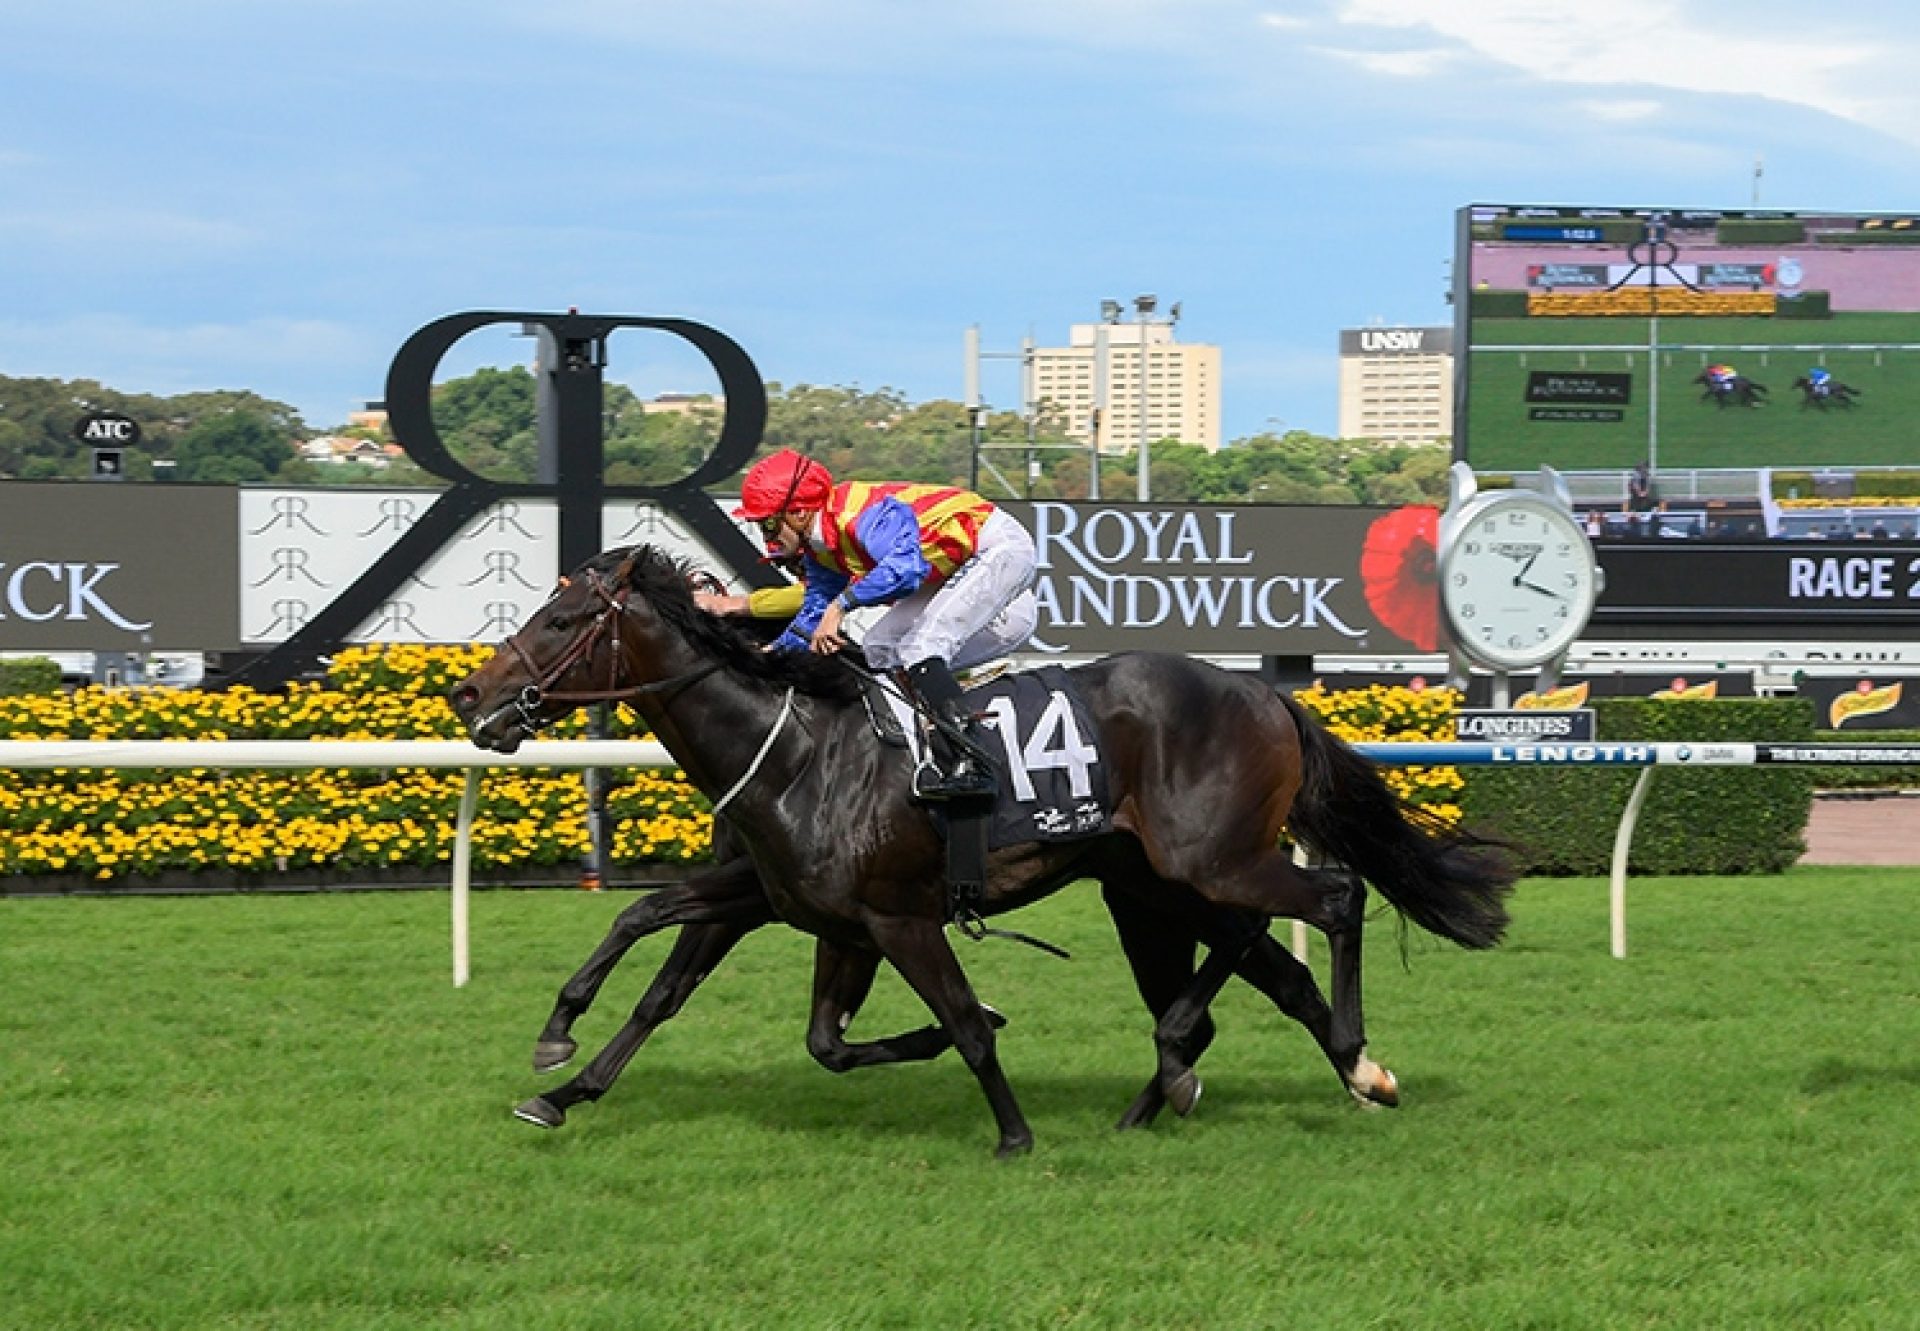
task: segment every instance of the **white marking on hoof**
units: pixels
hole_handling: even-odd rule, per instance
[[[1355,1102],[1365,1108],[1398,1107],[1399,1091],[1397,1080],[1392,1073],[1362,1053],[1357,1060],[1354,1070],[1347,1080],[1347,1087]]]

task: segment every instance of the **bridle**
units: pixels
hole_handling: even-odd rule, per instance
[[[628,684],[621,682],[622,660],[619,628],[627,613],[635,557],[629,554],[605,581],[597,569],[588,569],[582,575],[588,588],[601,602],[590,623],[542,670],[513,635],[502,643],[524,669],[530,680],[509,702],[474,724],[479,731],[509,710],[517,715],[518,726],[531,738],[548,722],[538,715],[541,704],[548,701],[575,704],[631,701],[651,693],[671,694],[718,670],[721,663],[713,660],[685,673],[650,683]],[[604,640],[610,645],[606,687],[593,689],[557,691],[552,687],[583,661],[590,661]]]

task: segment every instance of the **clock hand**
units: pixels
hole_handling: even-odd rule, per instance
[[[1512,584],[1517,587],[1525,585],[1524,581],[1531,568],[1541,555],[1541,551],[1536,550],[1532,555],[1526,557],[1525,561],[1515,574]]]
[[[1557,600],[1564,600],[1565,598],[1562,594],[1543,586],[1516,578],[1514,585]]]

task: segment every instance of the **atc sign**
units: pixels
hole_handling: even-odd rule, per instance
[[[117,448],[138,445],[142,436],[141,427],[136,420],[123,414],[111,412],[95,412],[81,418],[74,427],[75,438],[82,444],[98,448]]]

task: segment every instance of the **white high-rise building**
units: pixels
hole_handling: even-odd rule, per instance
[[[1043,411],[1050,410],[1061,422],[1068,437],[1097,444],[1103,453],[1122,454],[1137,451],[1143,434],[1149,445],[1167,439],[1217,450],[1222,444],[1220,350],[1217,345],[1176,342],[1173,319],[1072,324],[1068,346],[1033,348],[1031,398]]]
[[[1378,326],[1340,331],[1338,426],[1340,438],[1425,445],[1451,438],[1453,426],[1454,363],[1451,327],[1388,327]]]

